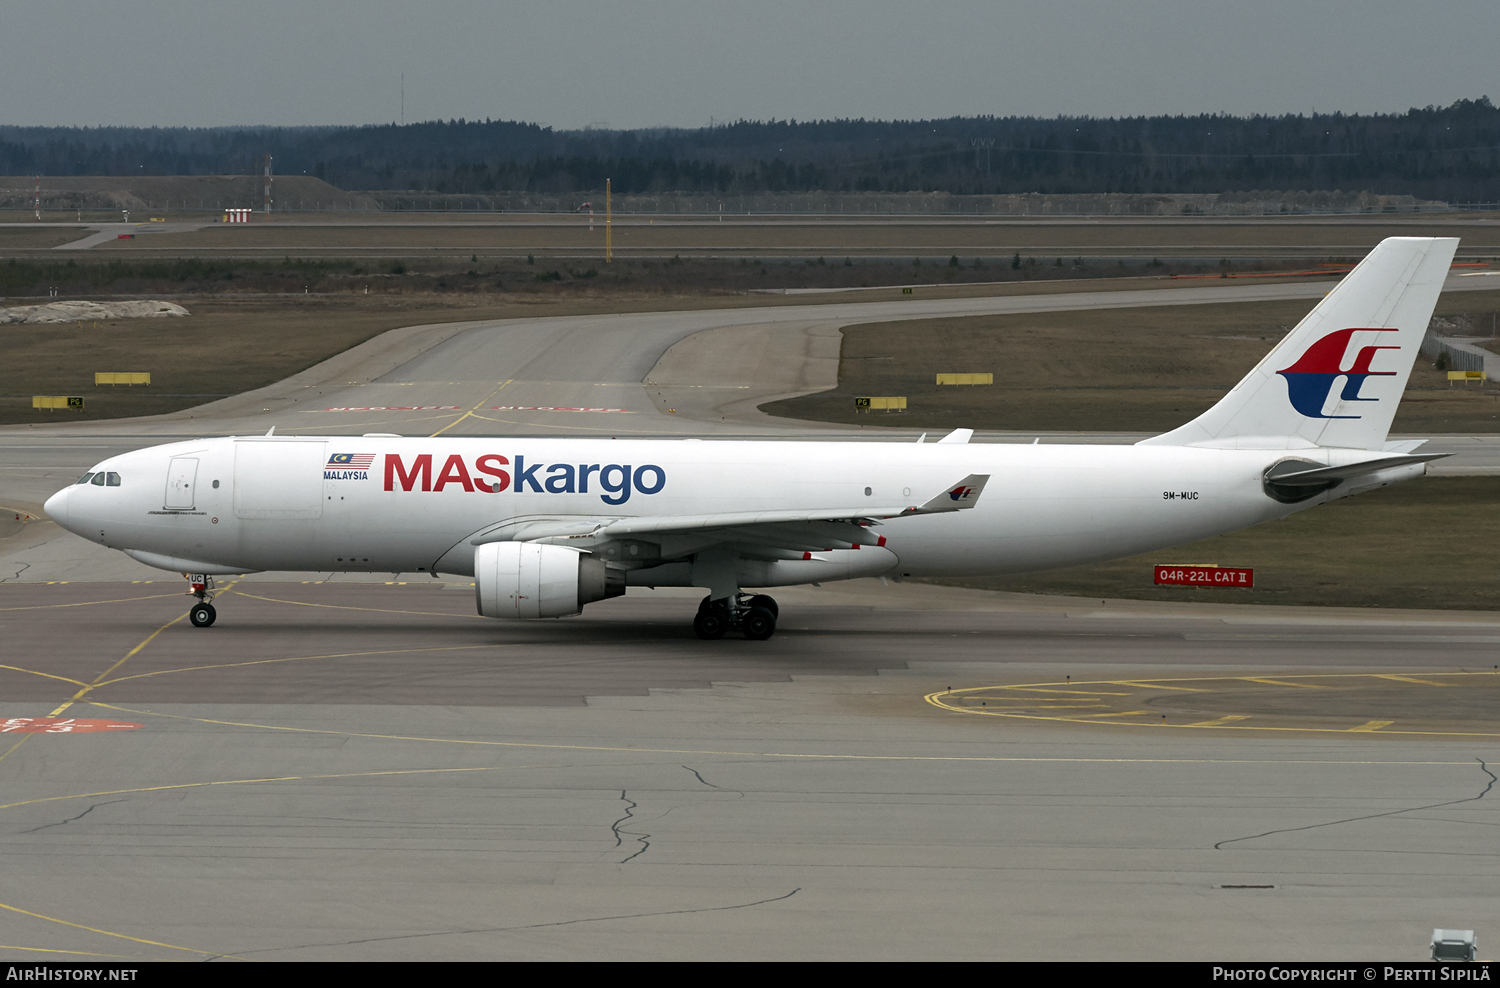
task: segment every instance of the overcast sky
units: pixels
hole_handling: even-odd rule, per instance
[[[870,0],[860,2],[546,0],[542,2],[463,0],[238,0],[226,4],[197,0],[5,0],[0,12],[6,42],[0,60],[0,124],[43,125],[357,124],[391,122],[401,116],[401,75],[405,75],[405,120],[487,118],[533,121],[559,127],[704,126],[712,119],[934,118],[988,114],[1049,116],[1225,113],[1389,112],[1487,95],[1500,102],[1500,1],[1340,0],[1010,0]]]

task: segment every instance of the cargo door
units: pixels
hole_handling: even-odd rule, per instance
[[[233,499],[235,514],[238,519],[282,520],[306,520],[319,518],[322,513],[323,490],[324,444],[323,440],[269,439],[238,440],[235,445],[235,465]]]

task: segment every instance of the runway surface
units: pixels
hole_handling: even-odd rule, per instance
[[[1433,927],[1475,928],[1482,945],[1495,942],[1497,704],[1500,620],[1491,614],[1359,611],[1037,598],[870,580],[780,591],[781,625],[771,642],[699,642],[688,628],[697,592],[635,591],[566,621],[509,624],[478,619],[467,580],[263,574],[230,585],[211,630],[187,625],[182,583],[34,521],[0,527],[6,649],[0,667],[0,956],[8,960],[205,959],[1423,959]],[[754,407],[770,396],[822,388],[837,365],[837,326],[871,319],[1051,306],[1160,303],[1110,298],[973,299],[524,321],[400,330],[265,391],[161,419],[0,431],[0,505],[22,512],[105,455],[175,438],[239,432],[744,436],[855,436],[858,432],[765,418]],[[1205,300],[1327,286],[1235,286],[1208,290]],[[1453,437],[1479,465],[1496,455],[1490,442]]]

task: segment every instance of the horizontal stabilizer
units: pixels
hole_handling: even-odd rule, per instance
[[[1425,463],[1451,454],[1411,454],[1381,457],[1352,463],[1327,466],[1306,460],[1293,459],[1281,461],[1264,472],[1262,486],[1267,496],[1286,504],[1296,504],[1340,488],[1337,497],[1421,475],[1425,470]]]
[[[1297,487],[1328,487],[1335,483],[1374,473],[1385,469],[1429,461],[1452,455],[1446,453],[1401,455],[1337,466],[1320,467],[1297,461],[1286,461],[1267,471],[1266,480],[1282,486]]]

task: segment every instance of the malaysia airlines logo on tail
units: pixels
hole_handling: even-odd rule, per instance
[[[954,501],[966,500],[971,497],[974,491],[973,487],[961,484],[948,492],[948,497]]]
[[[1398,346],[1361,346],[1349,369],[1341,369],[1341,364],[1353,334],[1361,332],[1398,332],[1396,328],[1347,328],[1330,333],[1310,345],[1298,360],[1288,367],[1276,372],[1287,380],[1289,401],[1299,413],[1310,418],[1337,419],[1359,419],[1359,415],[1325,415],[1323,410],[1336,379],[1342,376],[1347,379],[1338,398],[1342,401],[1377,401],[1377,398],[1362,397],[1360,391],[1366,379],[1372,376],[1396,376],[1394,371],[1379,372],[1369,369],[1378,350],[1399,350]]]

